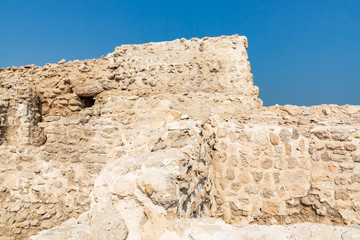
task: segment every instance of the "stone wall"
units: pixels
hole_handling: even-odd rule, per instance
[[[284,106],[262,107],[262,102],[258,97],[258,88],[254,86],[246,51],[247,38],[235,35],[215,38],[180,40],[169,42],[120,46],[104,58],[81,61],[61,61],[57,64],[47,64],[43,67],[31,65],[0,70],[0,240],[23,239],[47,229],[30,239],[159,239],[166,234],[172,221],[209,217],[219,218],[235,226],[242,226],[253,223],[264,224],[289,224],[303,222],[312,222],[339,225],[359,224],[358,206],[360,121],[360,107],[328,105],[310,107]]]
[[[11,82],[7,82],[5,78],[2,79],[0,89],[2,93],[0,97],[0,121],[1,125],[0,140],[1,144],[5,142],[12,145],[33,145],[37,146],[41,145],[46,141],[46,137],[43,133],[41,128],[38,127],[38,124],[41,120],[41,104],[34,88],[25,82],[18,80]]]
[[[212,125],[216,138],[215,151],[213,159],[214,177],[217,192],[215,197],[217,206],[214,215],[225,219],[225,221],[234,224],[254,223],[267,224],[289,224],[301,222],[313,222],[331,225],[354,224],[360,224],[360,216],[358,210],[359,187],[358,176],[360,166],[358,160],[360,151],[359,146],[360,125],[358,121],[360,107],[348,109],[344,107],[339,109],[346,113],[338,115],[331,113],[324,117],[309,114],[315,109],[303,107],[298,115],[294,106],[288,109],[297,113],[292,116],[283,113],[279,116],[273,116],[265,115],[269,109],[265,109],[260,115],[246,121],[234,122],[215,121]],[[326,111],[329,106],[322,106],[321,110]]]

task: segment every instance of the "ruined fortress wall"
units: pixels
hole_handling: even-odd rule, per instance
[[[305,107],[301,108],[290,106],[281,109],[264,108],[260,115],[250,120],[238,122],[223,122],[215,121],[211,123],[211,127],[216,135],[216,141],[212,165],[214,169],[214,180],[217,192],[216,199],[215,216],[221,216],[228,222],[235,224],[246,222],[265,224],[292,224],[298,222],[308,222],[323,223],[328,225],[359,224],[360,220],[358,201],[360,196],[359,183],[360,130],[359,119],[360,107],[341,107],[333,106]],[[281,110],[290,110],[293,115]]]
[[[258,88],[254,86],[246,51],[247,38],[235,36],[195,39],[117,47],[114,52],[98,59],[48,64],[43,67],[31,65],[0,70],[0,234],[6,239],[23,239],[38,232],[65,223],[63,232],[71,232],[68,227],[81,229],[84,236],[104,236],[103,224],[106,219],[114,220],[127,239],[159,239],[171,219],[182,218],[216,217],[238,226],[251,223],[270,224],[287,224],[310,221],[334,225],[359,224],[358,206],[360,119],[360,107],[327,105],[315,107],[278,106],[262,107],[262,102],[258,97]],[[79,220],[66,226],[65,220],[80,216]],[[48,237],[43,239],[55,239],[53,230]],[[59,229],[59,239],[66,239]]]
[[[93,186],[94,180],[109,158],[120,157],[123,151],[113,151],[114,148],[133,143],[123,131],[124,127],[134,122],[143,123],[142,127],[159,128],[168,119],[180,119],[179,111],[174,110],[169,113],[169,102],[158,100],[171,97],[175,94],[187,94],[184,98],[179,97],[179,109],[184,107],[192,109],[193,101],[199,104],[196,116],[204,118],[209,114],[208,108],[200,109],[208,100],[207,96],[198,97],[199,94],[212,92],[236,94],[236,101],[242,101],[238,111],[262,104],[257,98],[258,90],[253,84],[246,52],[247,40],[243,37],[232,36],[213,39],[196,39],[118,47],[115,52],[99,59],[69,62],[62,61],[57,64],[48,64],[43,67],[33,65],[0,69],[1,105],[1,132],[0,137],[1,147],[1,216],[0,227],[2,235],[22,237],[54,226],[89,209],[90,200],[89,194]],[[160,103],[159,111],[155,110]],[[196,100],[191,99],[193,94]]]
[[[230,36],[230,37],[194,39],[188,40],[182,39],[169,42],[151,43],[140,45],[125,45],[116,48],[114,52],[103,58],[81,61],[58,62],[61,64],[48,64],[43,67],[38,67],[33,65],[1,69],[2,91],[14,88],[16,84],[21,88],[33,87],[41,101],[43,115],[68,115],[81,110],[86,103],[84,98],[94,97],[105,90],[115,90],[120,92],[124,95],[132,95],[143,96],[156,94],[193,92],[200,93],[215,93],[236,94],[242,101],[242,105],[247,107],[260,106],[261,102],[258,98],[258,88],[253,85],[253,77],[251,73],[246,50],[247,46],[247,39],[243,37]],[[11,98],[22,96],[11,92]]]

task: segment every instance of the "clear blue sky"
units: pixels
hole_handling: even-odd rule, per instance
[[[188,38],[237,34],[247,36],[249,41],[248,51],[255,83],[260,89],[260,96],[266,105],[280,104],[315,105],[327,103],[360,105],[360,0],[315,0],[289,1],[281,0],[275,1],[261,0],[233,1],[229,0],[217,1],[210,0],[204,1],[189,0],[175,1],[136,1],[118,0],[90,1],[64,0],[60,1],[50,0],[0,0],[0,67],[15,66],[30,64],[42,65],[57,62],[63,58],[67,60],[97,58],[113,51],[116,45],[171,40],[183,37]]]

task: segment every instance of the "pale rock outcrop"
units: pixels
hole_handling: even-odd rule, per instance
[[[333,227],[316,224],[303,223],[286,226],[272,225],[274,226],[252,225],[241,228],[236,228],[223,222],[218,220],[208,219],[198,220],[182,219],[177,221],[167,229],[160,239],[163,240],[169,239],[180,240],[243,240],[260,240],[264,239],[269,240],[291,240],[289,239],[306,240],[312,239],[321,240],[329,240],[327,239],[341,240],[360,239],[360,231],[358,227]]]
[[[95,206],[92,210],[91,223],[90,222],[91,230],[91,240],[123,240],[127,238],[128,232],[127,226],[126,226],[124,221],[120,212],[118,212],[111,202],[107,204],[102,206],[99,204]]]

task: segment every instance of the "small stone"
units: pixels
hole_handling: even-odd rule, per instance
[[[16,205],[10,209],[10,212],[17,212],[21,209],[20,205]]]
[[[286,155],[290,156],[291,154],[291,146],[289,144],[285,144],[285,151]]]
[[[226,178],[229,180],[234,180],[235,179],[235,175],[234,170],[233,168],[228,168],[226,172]]]
[[[290,169],[294,168],[298,165],[298,161],[294,158],[293,157],[289,157],[288,159],[287,157],[288,167]]]
[[[353,156],[353,161],[356,162],[360,162],[360,155],[355,155],[357,156]]]
[[[60,65],[66,62],[66,60],[64,59],[61,60],[57,63],[60,64]]]
[[[59,180],[55,180],[57,181],[54,181],[53,185],[57,188],[61,188],[62,186],[62,182]]]
[[[49,213],[47,213],[43,215],[42,218],[43,220],[51,218],[51,214]]]
[[[357,148],[357,146],[353,144],[345,144],[344,146],[345,150],[350,151],[355,151]]]
[[[303,139],[299,142],[297,150],[301,151],[301,153],[304,153],[306,148],[305,145],[304,139]]]
[[[272,190],[268,188],[264,188],[262,192],[261,191],[261,196],[265,198],[271,198],[272,194],[273,196],[273,191]]]
[[[294,139],[298,139],[299,137],[299,133],[297,128],[294,128],[292,132],[291,138]]]
[[[32,226],[38,226],[39,224],[39,220],[37,219],[35,219],[31,221],[30,224]]]
[[[262,162],[261,167],[262,165],[262,168],[266,169],[270,169],[272,166],[272,161],[270,159],[266,159],[266,160]]]
[[[228,129],[224,128],[219,127],[217,131],[217,137],[221,138],[225,138],[227,135],[227,130]]]
[[[262,205],[261,211],[265,213],[274,214],[274,215],[279,214],[280,206],[280,204],[275,202],[268,201],[264,201]]]
[[[82,109],[78,106],[71,106],[70,104],[69,109],[72,111],[78,111]]]
[[[301,197],[306,195],[307,193],[308,188],[307,188],[305,184],[295,183],[292,186],[292,196],[295,197]]]
[[[254,180],[256,183],[260,182],[263,177],[263,173],[261,172],[251,172],[252,175]]]
[[[81,106],[81,102],[77,100],[72,98],[72,100],[71,98],[68,102],[69,105],[74,106]]]
[[[350,199],[350,196],[346,189],[336,189],[335,192],[335,199],[338,200],[342,200],[346,201]]]
[[[330,159],[331,159],[329,154],[326,152],[325,152],[321,154],[321,160],[326,161],[330,161]]]
[[[264,146],[268,144],[268,135],[264,132],[256,132],[255,135],[255,139],[259,144]]]
[[[320,156],[319,152],[314,152],[312,155],[312,159],[315,161],[319,161],[320,160]]]
[[[152,184],[146,184],[145,187],[145,191],[149,197],[150,196],[153,194],[154,190],[151,185]]]
[[[41,228],[46,229],[51,229],[49,228],[53,227],[54,223],[50,220],[45,220],[44,222],[43,220],[40,226]]]
[[[65,99],[61,100],[59,100],[59,103],[62,105],[68,105],[68,101]]]
[[[276,134],[272,133],[270,133],[270,141],[272,144],[273,145],[278,145],[279,143],[279,138]]]
[[[180,116],[180,120],[185,120],[189,119],[189,115],[185,114],[183,114]]]
[[[114,69],[118,68],[120,64],[115,61],[114,58],[110,58],[109,61],[108,68],[110,69]]]
[[[314,204],[315,204],[316,200],[312,195],[311,195],[303,197],[300,199],[300,200],[302,204],[307,205],[305,206],[310,206]]]
[[[330,138],[330,133],[326,130],[317,130],[319,131],[315,131],[314,134],[318,139],[322,140],[326,140]]]
[[[283,128],[280,133],[279,135],[282,142],[286,143],[290,142],[290,138],[292,134],[291,134],[289,130],[285,128]]]
[[[320,150],[324,149],[325,145],[325,143],[321,141],[316,141],[314,145],[314,146],[316,150]]]
[[[80,72],[88,72],[91,70],[83,63],[81,64],[80,64],[78,68]]]
[[[46,212],[43,206],[41,206],[37,211],[36,209],[36,213],[39,215],[44,215]]]
[[[178,101],[180,102],[184,102],[186,100],[184,98],[180,97],[178,97]]]
[[[249,171],[245,170],[240,170],[238,178],[240,182],[240,183],[245,184],[250,182],[250,176]]]
[[[331,136],[332,140],[337,141],[346,141],[348,138],[350,134],[350,132],[346,131],[338,130],[340,131],[333,131],[331,132]]]

